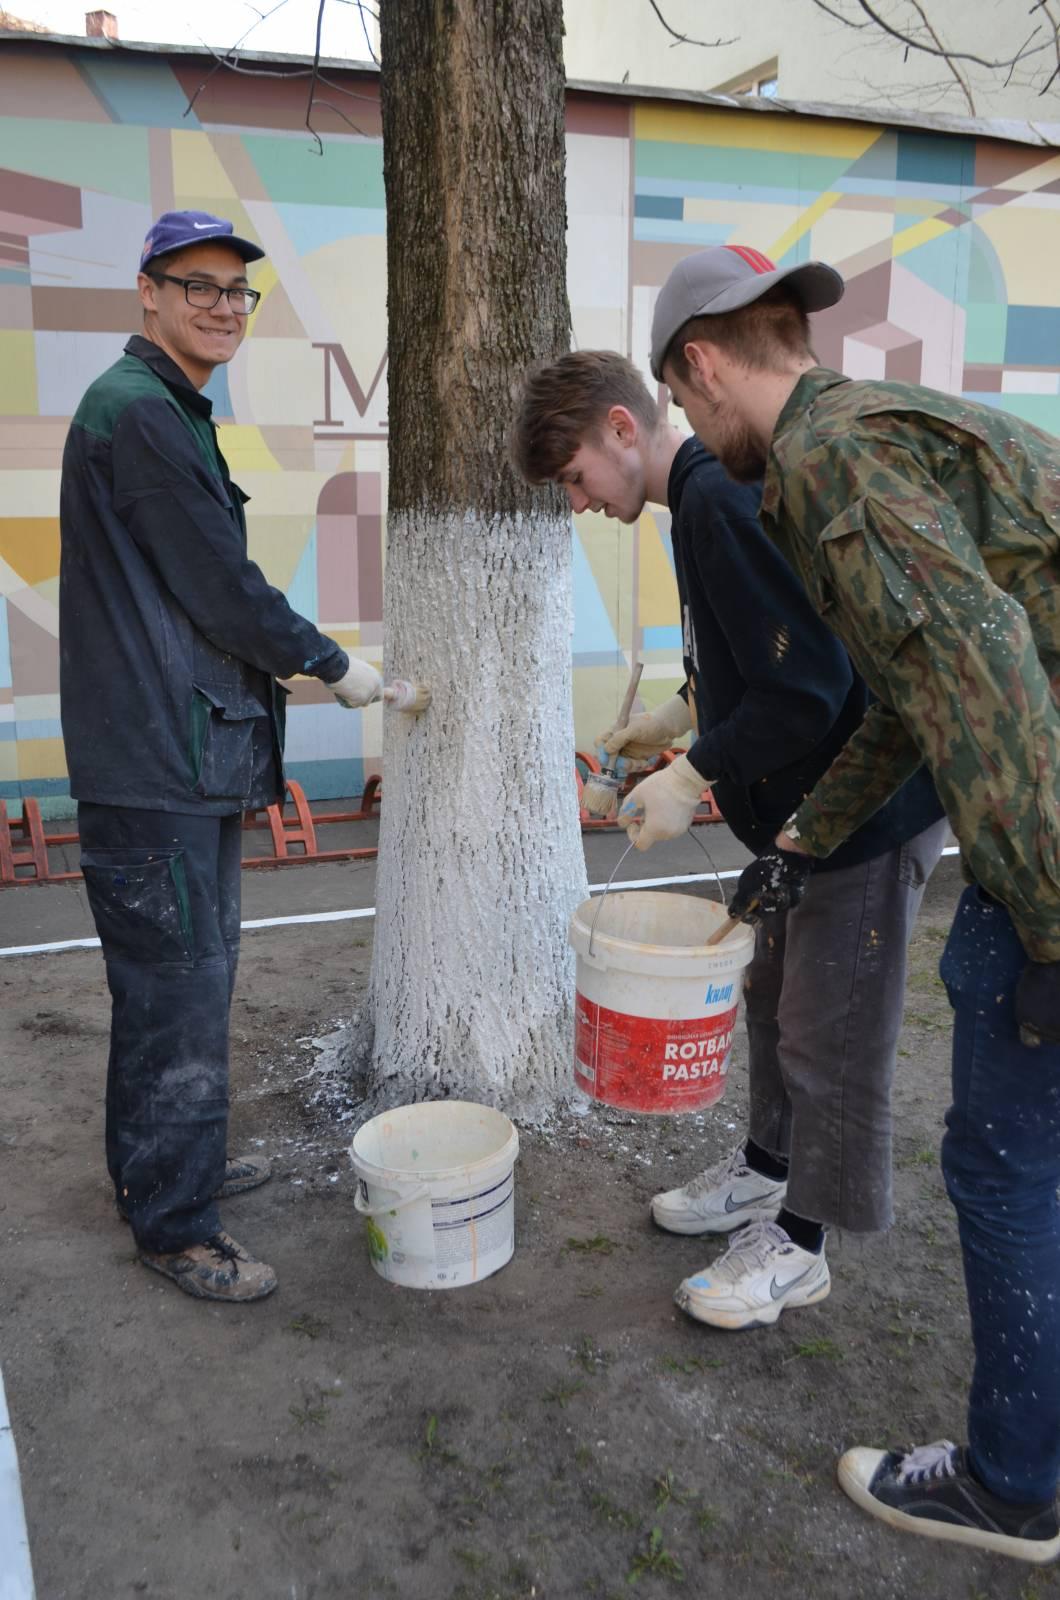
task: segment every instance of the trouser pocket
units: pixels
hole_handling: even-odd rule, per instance
[[[194,942],[183,850],[164,852],[118,847],[110,849],[89,849],[82,852],[81,863],[90,905],[105,957],[112,956],[143,963],[184,962],[193,958]]]

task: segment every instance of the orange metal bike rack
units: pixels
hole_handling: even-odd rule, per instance
[[[367,778],[358,810],[313,815],[302,787],[295,780],[287,780],[287,802],[246,813],[243,822],[244,831],[271,830],[272,854],[245,856],[241,865],[248,870],[311,863],[375,859],[377,847],[349,847],[335,850],[321,849],[317,831],[329,825],[378,819],[382,801],[382,780],[377,773]],[[0,888],[74,881],[82,877],[80,871],[52,870],[48,850],[78,843],[77,831],[46,833],[38,800],[28,797],[22,801],[22,817],[9,818],[6,803],[0,800]],[[575,770],[582,831],[617,829],[617,821],[591,819],[581,806],[583,771],[600,771],[594,756],[576,751]],[[697,824],[724,820],[708,789],[693,821]],[[661,770],[680,752],[672,751],[661,755],[650,770]],[[634,774],[626,787],[632,787],[642,774]]]

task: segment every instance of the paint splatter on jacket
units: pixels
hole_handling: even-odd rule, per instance
[[[347,671],[348,659],[338,645],[295,611],[248,558],[243,493],[233,484],[217,443],[210,403],[159,346],[134,335],[120,360],[89,387],[73,420],[64,451],[61,494],[60,671],[62,725],[73,796],[84,801],[166,811],[222,814],[270,803],[281,795],[285,691],[274,679],[306,672],[333,683]]]
[[[798,568],[821,615],[832,625],[879,701],[796,814],[798,833],[814,855],[827,855],[880,805],[922,760],[931,772],[972,878],[1009,909],[1028,954],[1040,961],[1060,960],[1060,641],[1060,442],[1000,410],[909,384],[848,380],[823,368],[803,375],[777,420],[761,506],[763,525]]]

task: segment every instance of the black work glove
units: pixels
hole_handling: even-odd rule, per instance
[[[743,870],[728,909],[728,916],[755,925],[763,916],[785,911],[798,904],[812,870],[813,858],[801,852],[783,850],[776,846],[772,846]]]
[[[1060,1045],[1060,962],[1044,963],[1029,961],[1022,971],[1016,986],[1015,1004],[1020,1040],[1025,1046],[1038,1047],[1043,1043]]]

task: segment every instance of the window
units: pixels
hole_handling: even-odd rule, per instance
[[[712,92],[737,96],[742,95],[751,95],[773,99],[778,97],[778,59],[774,58],[757,66],[747,73],[717,86]]]

